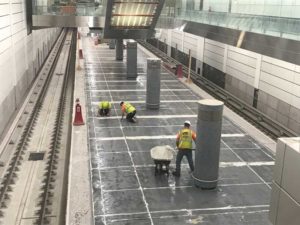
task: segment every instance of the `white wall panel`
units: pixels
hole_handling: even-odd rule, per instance
[[[0,29],[0,41],[1,41],[8,38],[11,34],[11,28],[10,27],[7,27]]]
[[[206,57],[210,58],[210,59],[222,64],[223,64],[223,56],[215,53],[211,51],[209,51],[205,49],[204,53],[204,57]]]
[[[239,80],[243,81],[243,82],[248,84],[252,86],[253,87],[254,82],[254,78],[250,76],[229,66],[227,66],[226,69],[227,74],[228,74],[234,77]]]
[[[25,26],[26,25],[22,22],[18,22],[20,23],[13,24],[12,29],[12,33],[14,33],[14,34],[26,29]]]
[[[264,57],[262,58],[264,62],[267,62],[271,64],[276,65],[280,67],[282,67],[290,70],[294,70],[295,68],[295,64],[289,63],[290,62],[286,62],[282,60],[281,60],[266,56],[262,56]]]
[[[256,69],[253,67],[249,66],[246,64],[241,63],[230,58],[228,58],[227,61],[227,66],[229,66],[237,70],[242,72],[243,73],[244,73],[249,76],[254,78]]]
[[[23,11],[22,6],[22,4],[20,3],[18,4],[12,4],[11,7],[11,11],[14,15],[14,13],[18,13]]]
[[[208,39],[205,39],[205,42],[210,44],[213,45],[218,46],[222,48],[226,47],[225,46],[225,44],[223,43]]]
[[[9,5],[7,4],[2,4],[4,5],[0,5],[0,16],[8,15],[9,13]]]
[[[223,65],[223,63],[220,63],[212,59],[207,57],[208,56],[204,56],[204,62],[209,65],[221,71],[222,71]]]
[[[2,54],[5,50],[6,52],[9,47],[10,49],[11,40],[10,36],[9,38],[8,38],[4,40],[0,41],[0,54]]]
[[[197,56],[196,58],[202,62],[204,61],[203,56],[204,58],[204,52],[205,38],[201,37],[198,37],[197,40]]]
[[[217,54],[221,56],[225,55],[224,54],[224,46],[220,47],[221,46],[214,45],[210,43],[207,42],[205,38],[206,43],[205,41],[205,50],[208,50]]]
[[[281,100],[300,109],[300,66],[253,52],[232,46],[228,46],[227,51],[225,51],[226,45],[222,43],[186,33],[183,34],[181,30],[171,30],[169,33],[165,31],[162,32],[162,39],[170,40],[172,47],[178,46],[179,51],[183,49],[186,54],[190,48],[192,51],[192,56],[199,60],[244,82],[255,88],[257,88]],[[39,42],[34,41],[35,47],[39,46]],[[240,0],[244,2],[248,0]]]
[[[293,82],[295,74],[295,72],[291,70],[284,68],[273,64],[267,63],[269,62],[262,61],[261,70],[265,72],[267,72],[275,76],[288,81]]]
[[[11,54],[11,48],[10,48],[5,52],[7,52],[6,59],[2,60],[0,66],[0,81],[1,79],[0,86],[0,102],[2,102],[2,100],[6,98],[7,94],[13,89],[14,83],[14,75],[12,71],[13,61],[12,63]]]
[[[295,83],[298,85],[300,85],[300,73],[295,72],[294,80],[294,84]]]
[[[228,50],[228,58],[238,61],[249,66],[254,68],[256,67],[257,59],[258,58],[251,57],[232,50]]]
[[[292,83],[285,80],[284,80],[272,75],[265,72],[262,72],[260,78],[260,80],[273,86],[279,89],[286,90],[284,91],[291,93],[291,95],[293,91],[293,87]]]
[[[54,28],[50,29],[45,29],[34,31],[31,35],[27,36],[25,16],[25,0],[0,0],[0,81],[0,104],[11,92],[20,79],[24,79],[24,75],[29,67],[30,65],[32,69],[32,63],[36,56],[38,47],[42,50],[43,43],[46,43],[49,38],[58,34],[59,29]],[[22,90],[26,90],[28,84],[25,82],[21,88]],[[31,79],[33,77],[31,73],[30,75]],[[33,35],[35,41],[33,41]],[[5,115],[9,117],[11,115]],[[0,129],[4,129],[1,126]]]
[[[10,25],[10,16],[8,15],[4,16],[1,16],[0,19],[0,29],[6,27]]]
[[[287,103],[290,104],[292,103],[292,95],[288,93],[287,92],[277,88],[269,84],[262,81],[260,83],[260,90],[261,90]]]
[[[15,43],[23,39],[24,37],[25,39],[26,34],[26,30],[22,30],[16,33],[12,36],[13,42]]]
[[[23,14],[21,13],[15,13],[17,14],[12,14],[12,22],[15,23],[19,22],[23,20]]]

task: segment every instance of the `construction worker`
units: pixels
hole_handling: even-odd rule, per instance
[[[176,158],[176,169],[173,173],[174,176],[180,176],[181,166],[181,162],[184,155],[187,159],[189,164],[190,169],[193,173],[194,167],[192,155],[192,142],[196,140],[196,133],[190,129],[191,124],[188,120],[184,122],[184,128],[179,131],[177,135],[176,141],[176,145],[178,149],[178,152]]]
[[[99,107],[98,114],[101,116],[109,116],[110,114],[111,107],[111,103],[107,101],[103,101],[99,103]]]
[[[133,119],[136,113],[136,111],[135,107],[130,104],[131,103],[126,102],[124,103],[123,101],[121,102],[120,103],[122,114],[122,118],[120,119],[123,119],[124,115],[126,115],[126,119],[130,122],[135,122],[135,120]]]

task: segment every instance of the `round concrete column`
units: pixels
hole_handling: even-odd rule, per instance
[[[117,39],[116,42],[116,60],[123,60],[123,39]]]
[[[146,107],[149,109],[157,109],[159,108],[160,100],[160,85],[161,65],[161,60],[157,58],[148,58],[147,61],[147,78],[146,97]]]
[[[135,41],[128,41],[127,44],[127,79],[136,79],[137,77],[137,42]]]
[[[109,49],[115,49],[115,39],[110,39],[109,44]]]
[[[197,133],[196,145],[195,158],[195,168],[193,174],[194,181],[196,186],[205,189],[211,189],[216,188],[218,182],[219,164],[220,147],[221,137],[222,119],[223,107],[223,102],[216,100],[208,99],[198,101],[198,110]]]

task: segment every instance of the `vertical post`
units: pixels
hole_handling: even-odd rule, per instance
[[[179,61],[178,60],[178,44],[176,42],[175,49],[175,60]]]
[[[116,60],[123,60],[123,39],[117,39],[116,42]]]
[[[193,175],[195,185],[203,189],[212,189],[216,188],[218,180],[219,166],[220,145],[221,137],[222,116],[223,110],[223,102],[216,100],[210,99],[199,100],[198,105],[197,138],[196,140],[195,163],[195,169]]]
[[[189,48],[189,56],[188,71],[188,76],[186,81],[189,83],[191,83],[190,73],[191,69],[191,51]]]
[[[135,41],[128,41],[127,44],[127,79],[136,79],[137,75],[137,42]]]
[[[115,49],[115,44],[116,46],[115,42],[115,39],[110,39],[109,44],[109,49]]]
[[[148,58],[147,61],[147,78],[146,97],[146,107],[149,109],[157,109],[159,108],[160,100],[160,85],[161,65],[161,60],[157,58]]]

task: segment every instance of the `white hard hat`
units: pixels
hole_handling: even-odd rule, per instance
[[[191,122],[188,120],[187,120],[183,123],[186,124],[187,124],[191,126]]]

